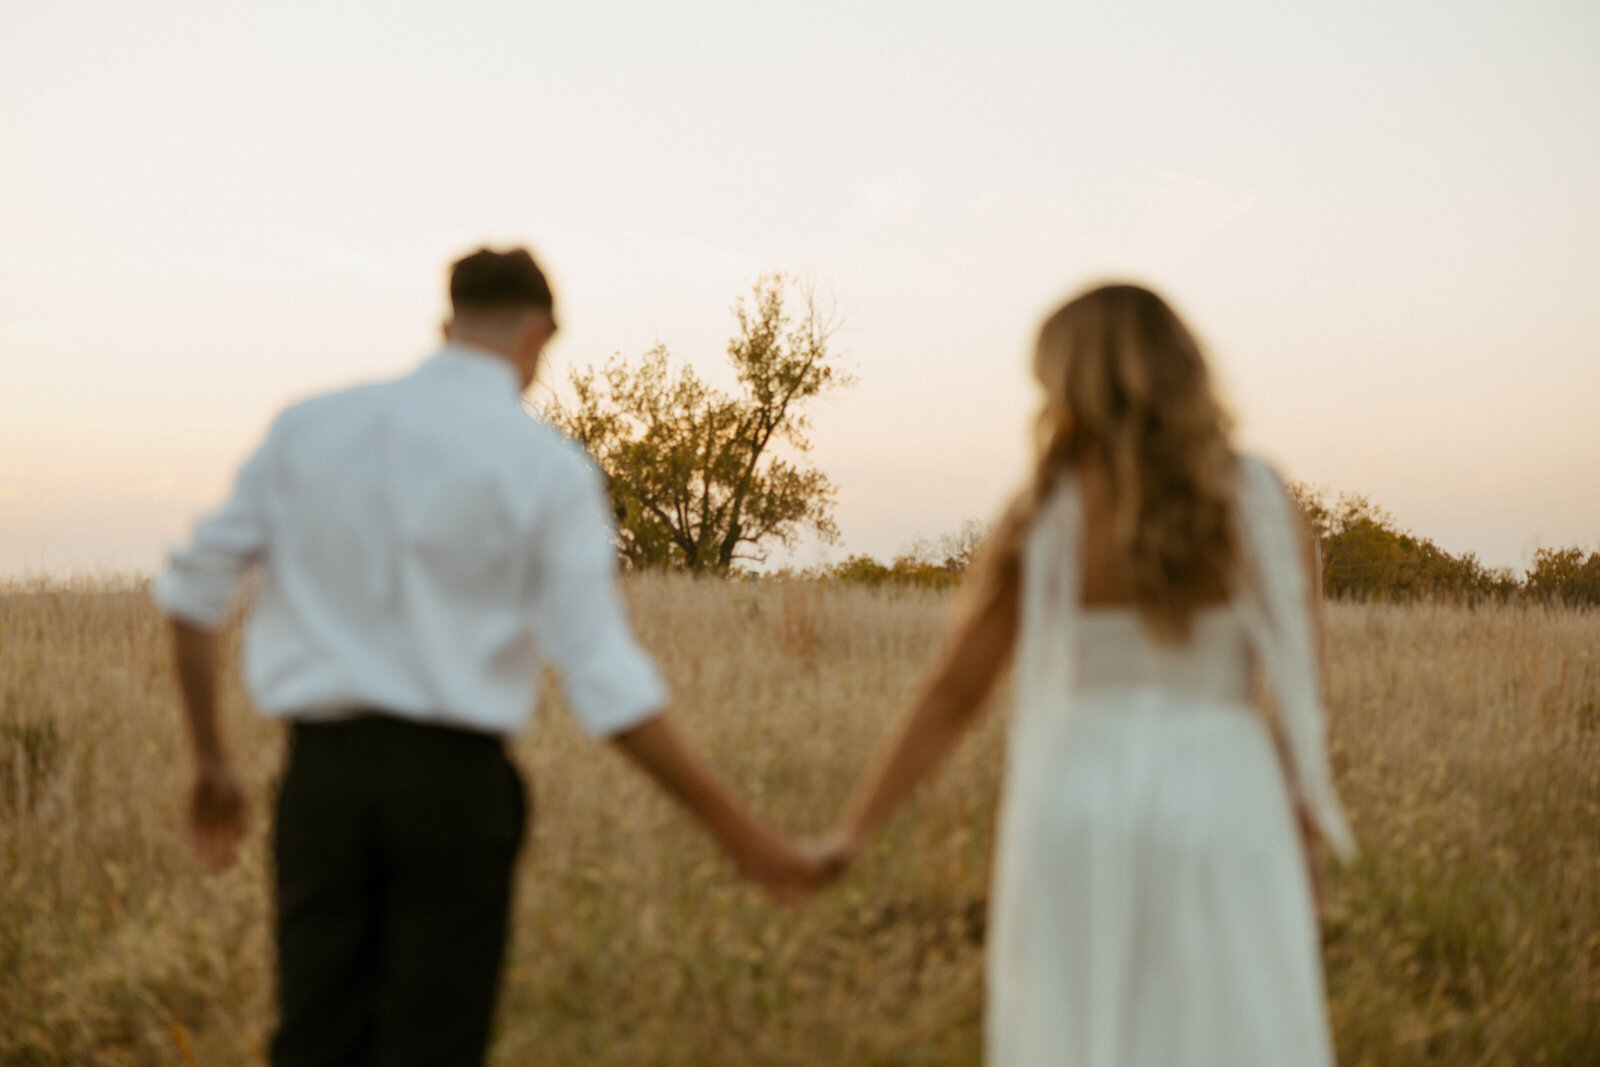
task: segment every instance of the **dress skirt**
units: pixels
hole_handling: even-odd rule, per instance
[[[1308,881],[1283,775],[1266,727],[1251,706],[1135,687],[1076,693],[1067,716],[1020,708],[1021,730],[1014,728],[998,847],[988,963],[987,1062],[999,1067],[1332,1067],[1333,1056],[1326,1014],[1318,935]]]

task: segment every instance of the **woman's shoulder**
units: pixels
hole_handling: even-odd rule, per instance
[[[1259,453],[1241,451],[1236,454],[1236,460],[1242,477],[1248,479],[1271,480],[1279,484],[1284,484],[1274,463]]]
[[[1259,454],[1240,452],[1235,455],[1239,473],[1239,492],[1245,499],[1264,496],[1275,498],[1288,496],[1287,482],[1280,474],[1275,464]]]

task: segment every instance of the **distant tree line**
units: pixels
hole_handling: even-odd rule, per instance
[[[1527,573],[1519,577],[1511,569],[1486,566],[1474,553],[1452,554],[1427,539],[1404,530],[1388,512],[1363,495],[1344,493],[1335,496],[1315,487],[1294,483],[1289,489],[1320,543],[1324,597],[1337,599],[1401,601],[1435,598],[1470,603],[1513,600],[1581,606],[1600,606],[1600,552],[1571,548],[1538,550]],[[947,588],[958,583],[990,531],[989,525],[970,520],[956,533],[931,540],[921,539],[886,563],[864,554],[851,555],[842,562],[804,572],[804,576],[864,584]]]
[[[1522,583],[1522,593],[1538,600],[1585,606],[1600,605],[1600,550],[1586,553],[1581,549],[1572,547],[1560,549],[1539,549],[1535,554],[1531,568]]]
[[[1330,598],[1406,600],[1422,598],[1505,599],[1519,592],[1519,583],[1510,569],[1487,567],[1471,552],[1455,556],[1428,540],[1401,529],[1391,515],[1363,494],[1341,493],[1335,499],[1323,490],[1296,482],[1289,489],[1321,547],[1323,595]]]
[[[920,537],[906,550],[885,563],[865,554],[855,554],[838,563],[811,569],[800,576],[836,580],[858,584],[908,586],[931,589],[948,588],[958,584],[991,532],[990,524],[968,519],[956,532],[929,539]]]
[[[1324,490],[1298,483],[1289,488],[1320,544],[1324,596],[1332,598],[1375,600],[1447,599],[1471,602],[1518,599],[1578,606],[1600,605],[1600,552],[1573,548],[1537,550],[1528,571],[1520,578],[1509,568],[1488,567],[1473,553],[1453,554],[1422,537],[1401,528],[1391,514],[1361,494],[1342,493],[1334,497]]]

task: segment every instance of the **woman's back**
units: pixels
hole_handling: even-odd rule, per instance
[[[1265,724],[1250,702],[1256,649],[1250,597],[1229,598],[1220,580],[1213,599],[1190,610],[1185,634],[1159,634],[1131,598],[1110,537],[1095,538],[1111,524],[1081,480],[1068,476],[1040,506],[1023,563],[1017,692],[991,919],[989,1062],[1010,1067],[1266,1067],[1279,1064],[1332,1065],[1311,902],[1283,772]]]
[[[1082,521],[1081,540],[1082,574],[1080,582],[1080,594],[1084,607],[1107,607],[1132,606],[1137,603],[1135,568],[1126,548],[1117,540],[1115,528],[1115,499],[1103,465],[1089,463],[1076,464],[1072,475],[1080,501]],[[1211,573],[1201,576],[1198,584],[1198,601],[1203,607],[1226,602],[1228,595],[1225,575]]]
[[[1159,687],[1238,702],[1248,701],[1250,694],[1250,658],[1248,638],[1241,613],[1227,600],[1227,586],[1220,575],[1208,575],[1202,587],[1203,603],[1192,615],[1191,629],[1186,638],[1156,638],[1137,607],[1134,565],[1114,535],[1114,501],[1102,468],[1084,463],[1073,473],[1081,516],[1080,624],[1076,682],[1080,692],[1101,688]]]
[[[1188,640],[1156,640],[1138,612],[1131,607],[1087,608],[1080,617],[1075,683],[1078,694],[1084,699],[1101,690],[1155,689],[1208,702],[1248,705],[1251,694],[1251,655],[1248,635],[1241,613],[1234,606],[1225,604],[1204,609],[1194,618]]]

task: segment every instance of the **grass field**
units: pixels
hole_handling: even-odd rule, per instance
[[[1343,1065],[1600,1064],[1600,612],[1335,604],[1328,609],[1334,761],[1364,856],[1332,876],[1324,932],[1335,1038]],[[517,749],[536,796],[493,1060],[494,1064],[977,1064],[980,1048],[986,884],[1005,718],[1003,693],[996,710],[843,883],[800,912],[783,911],[739,883],[710,843],[610,750],[587,743],[556,705]],[[161,622],[135,582],[12,583],[0,592],[0,1066],[258,1063],[272,1013],[264,814],[282,756],[282,728],[253,719],[236,682],[228,690],[229,731],[254,795],[254,836],[241,864],[222,878],[201,876],[181,844],[177,815],[186,768]],[[824,826],[940,640],[950,601],[938,594],[803,584],[756,585],[642,577],[625,583],[642,640],[660,659],[690,737],[771,819],[800,831]]]

